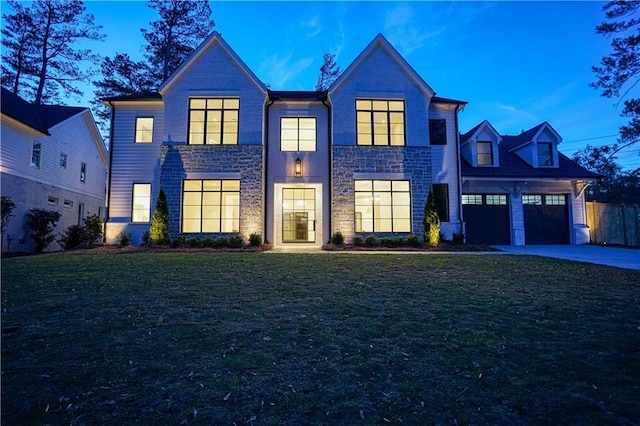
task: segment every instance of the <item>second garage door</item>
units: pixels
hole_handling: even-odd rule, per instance
[[[525,225],[525,244],[569,244],[569,226],[567,200],[566,195],[539,195],[523,195],[522,198],[524,213]]]

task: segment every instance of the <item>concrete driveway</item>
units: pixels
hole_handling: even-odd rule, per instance
[[[496,248],[505,252],[515,254],[533,255],[563,259],[618,267],[620,268],[640,270],[640,249],[593,245],[530,245],[526,246],[493,246]]]

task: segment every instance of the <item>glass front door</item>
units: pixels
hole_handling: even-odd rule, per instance
[[[288,243],[297,242],[304,243],[315,242],[316,223],[315,208],[315,189],[311,188],[283,188],[282,193],[283,206],[282,207],[282,218],[283,242]]]

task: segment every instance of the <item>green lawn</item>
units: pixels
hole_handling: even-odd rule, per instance
[[[106,255],[46,255],[2,260],[2,424],[147,424],[298,425],[307,424],[640,424],[640,271],[531,257],[500,255],[405,254],[125,253]]]

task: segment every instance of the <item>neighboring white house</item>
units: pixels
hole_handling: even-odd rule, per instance
[[[275,246],[320,246],[340,231],[349,242],[356,236],[421,236],[424,207],[429,190],[433,189],[444,236],[450,238],[456,233],[474,233],[477,225],[465,222],[467,195],[475,168],[466,163],[474,158],[467,146],[475,134],[467,134],[461,144],[457,116],[467,102],[439,97],[382,35],[376,36],[327,91],[269,91],[216,31],[206,39],[157,92],[102,99],[113,110],[110,177],[106,233],[107,243],[115,243],[120,233],[129,232],[137,243],[148,229],[161,186],[169,204],[170,236],[209,236],[258,233]],[[549,180],[569,182],[572,203],[570,224],[573,230],[585,226],[582,185],[597,177],[572,163],[570,176],[553,175]],[[530,143],[540,147],[546,137],[555,137],[553,160],[571,161],[556,153],[559,137],[549,126]],[[509,220],[514,235],[523,221]],[[558,190],[538,188],[536,194],[556,194]],[[512,198],[509,204],[516,213],[520,199]],[[505,243],[522,244],[525,240],[516,236]],[[570,237],[565,242],[584,243],[583,238]],[[499,135],[493,129],[496,155]],[[524,145],[515,150],[526,159]],[[474,180],[485,181],[489,175]]]
[[[20,252],[31,251],[34,245],[26,225],[26,214],[30,209],[39,208],[61,212],[61,218],[56,227],[56,233],[61,234],[68,226],[80,224],[89,213],[104,216],[106,180],[109,158],[101,136],[94,121],[92,114],[88,108],[51,105],[32,105],[3,87],[1,94],[0,178],[2,195],[11,197],[16,206],[8,228],[3,235],[3,251]],[[47,250],[53,250],[59,247],[53,242]]]

